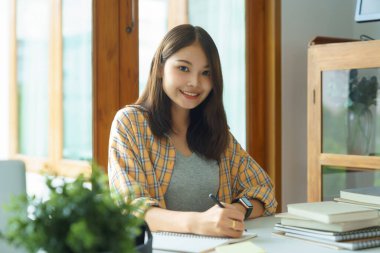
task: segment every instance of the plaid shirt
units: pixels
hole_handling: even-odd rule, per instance
[[[113,122],[110,135],[108,173],[111,190],[122,195],[126,200],[130,197],[134,200],[144,204],[139,211],[141,215],[150,206],[158,206],[162,208],[166,208],[164,196],[168,188],[175,163],[176,151],[168,137],[158,138],[152,134],[147,118],[147,114],[141,106],[127,106],[117,112]],[[259,199],[264,205],[265,209],[264,215],[270,215],[275,212],[277,205],[274,194],[273,185],[268,175],[238,143],[231,133],[229,144],[219,163],[219,182],[218,199],[229,204],[235,199],[245,196],[249,198]]]

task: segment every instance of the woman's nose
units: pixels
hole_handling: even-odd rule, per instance
[[[189,79],[187,84],[188,86],[192,86],[195,87],[199,85],[199,79],[198,75],[192,75],[190,79]]]

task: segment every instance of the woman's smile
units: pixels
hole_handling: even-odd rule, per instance
[[[191,92],[179,89],[181,90],[179,90],[186,98],[190,99],[194,99],[199,98],[197,97],[201,94],[197,93]]]

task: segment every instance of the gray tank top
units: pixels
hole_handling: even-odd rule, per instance
[[[194,211],[201,212],[205,211],[215,204],[210,200],[208,196],[210,193],[217,194],[219,183],[219,167],[217,161],[213,160],[207,160],[199,156],[195,153],[188,157],[187,157],[176,150],[176,159],[170,183],[164,197],[166,204],[168,210],[183,211]]]

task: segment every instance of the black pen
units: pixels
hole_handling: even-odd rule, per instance
[[[225,207],[214,195],[210,193],[209,196],[210,199],[216,204],[220,207],[222,208],[226,208]]]
[[[214,195],[210,193],[209,196],[210,199],[216,204],[220,207],[222,208],[226,208],[225,207]],[[247,229],[244,229],[245,232],[247,232]]]

